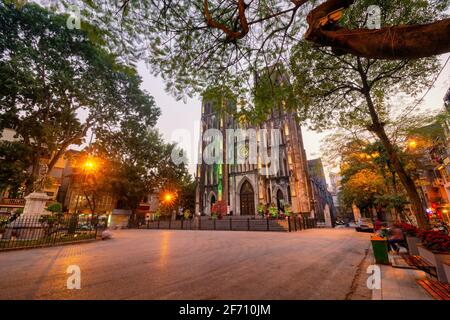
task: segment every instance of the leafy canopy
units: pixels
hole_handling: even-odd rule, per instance
[[[110,130],[132,120],[145,128],[154,126],[160,113],[152,97],[146,92],[140,89],[141,81],[135,69],[119,63],[116,57],[92,42],[87,31],[67,28],[66,22],[67,16],[52,13],[35,4],[27,4],[20,8],[1,2],[0,10],[0,75],[0,128],[12,128],[16,131],[18,140],[29,149],[32,155],[32,179],[37,178],[42,157],[50,160],[46,163],[48,173],[70,145],[81,145],[85,140],[86,134],[90,131],[98,132]]]
[[[399,95],[414,97],[430,85],[434,79],[439,69],[439,61],[436,57],[426,58],[418,60],[403,60],[397,61],[366,59],[348,55],[338,55],[330,49],[316,47],[306,42],[302,41],[295,46],[291,59],[291,69],[294,80],[294,93],[298,100],[296,106],[302,119],[308,120],[313,129],[322,130],[338,127],[354,130],[358,128],[370,129],[372,121],[366,98],[367,94],[372,98],[378,116],[383,124],[387,124],[391,122],[401,122],[411,113],[414,103],[407,107],[399,105]],[[445,7],[442,2],[406,0],[402,1],[359,1],[347,11],[342,24],[353,26],[361,25],[365,18],[365,8],[369,3],[378,5],[382,8],[383,16],[383,23],[389,25],[410,24],[426,22],[442,11]],[[367,89],[363,81],[367,79]]]

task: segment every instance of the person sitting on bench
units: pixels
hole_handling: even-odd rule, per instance
[[[404,239],[403,233],[401,229],[397,227],[393,226],[388,230],[388,241],[389,249],[390,251],[394,251],[398,253],[400,249],[398,245],[399,243],[403,243]]]

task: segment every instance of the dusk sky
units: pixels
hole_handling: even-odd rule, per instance
[[[156,78],[150,74],[145,64],[141,63],[138,67],[138,70],[143,79],[142,87],[150,93],[155,98],[156,104],[160,107],[162,114],[158,122],[157,127],[166,141],[171,141],[173,133],[177,130],[186,130],[186,134],[189,133],[191,137],[189,141],[194,144],[191,148],[191,152],[197,152],[198,140],[199,121],[201,113],[201,98],[189,99],[185,103],[176,99],[164,90],[164,81],[160,78]],[[450,63],[448,63],[433,88],[427,95],[423,103],[420,107],[422,110],[427,109],[438,109],[443,108],[443,98],[445,94],[450,86]],[[320,156],[320,141],[327,133],[319,133],[303,128],[303,133],[304,143],[308,159],[312,159]],[[192,174],[195,170],[195,165],[190,161],[189,169]],[[443,64],[449,56],[448,54],[441,57]],[[194,141],[194,134],[196,138]]]

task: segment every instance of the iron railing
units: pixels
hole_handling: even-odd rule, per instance
[[[24,206],[25,204],[25,199],[21,198],[1,198],[0,201],[0,205],[7,205],[20,206]]]
[[[317,226],[317,220],[315,219],[299,215],[295,217],[293,216],[283,219],[279,219],[246,217],[227,217],[222,219],[207,217],[174,220],[169,217],[162,217],[156,220],[150,221],[142,218],[129,221],[129,228],[144,229],[158,229],[181,230],[210,230],[233,231],[267,231],[294,232],[318,227]]]
[[[51,219],[47,219],[40,217],[33,217],[21,216],[15,220],[5,225],[0,225],[0,251],[4,250],[24,248],[49,246],[73,242],[76,242],[96,239],[106,227],[106,221],[100,220],[95,217],[81,217],[74,215],[73,216]]]

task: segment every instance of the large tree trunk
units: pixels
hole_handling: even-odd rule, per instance
[[[363,69],[360,59],[358,57],[358,68],[363,85],[363,93],[365,97],[372,122],[370,130],[375,133],[383,145],[396,172],[399,177],[399,179],[406,191],[410,202],[411,208],[416,218],[419,228],[428,229],[429,225],[425,215],[424,207],[414,182],[408,174],[400,160],[397,151],[385,132],[384,125],[380,120],[372,100],[366,74]]]
[[[399,159],[397,152],[388,137],[384,129],[383,125],[374,123],[372,128],[373,132],[377,135],[380,140],[385,148],[388,155],[396,172],[406,191],[411,205],[412,210],[415,215],[420,228],[424,229],[428,228],[428,223],[425,214],[423,204],[420,197],[418,193],[414,182],[411,178],[407,173]]]
[[[336,10],[345,9],[355,2],[352,0],[328,0],[311,11],[308,15],[307,19],[309,28],[305,35],[305,39],[314,43],[320,46],[332,47],[336,53],[347,54],[373,59],[387,59],[391,60],[406,59],[415,59],[437,55],[450,52],[450,19],[446,19],[427,24],[419,25],[402,25],[386,27],[377,30],[363,29],[351,30],[337,26],[333,20],[327,25],[323,25],[323,21],[328,15]]]
[[[307,16],[307,20],[309,27],[305,35],[305,39],[319,46],[331,47],[336,54],[350,54],[371,59],[381,59],[398,60],[423,58],[450,52],[450,19],[445,19],[431,23],[420,25],[406,25],[388,26],[377,30],[367,29],[349,29],[340,27],[336,24],[342,16],[343,11],[352,5],[356,0],[328,0],[313,9]],[[288,12],[295,14],[301,6],[309,2],[308,0],[291,0],[294,6],[287,10],[272,14],[265,18],[258,18],[248,21],[245,10],[249,7],[244,0],[235,1],[237,16],[234,29],[219,20],[212,17],[208,4],[208,0],[204,0],[203,14],[208,27],[220,30],[225,34],[227,42],[233,42],[247,36],[253,24],[257,24],[262,21],[268,21]],[[282,27],[279,31],[284,31]]]

